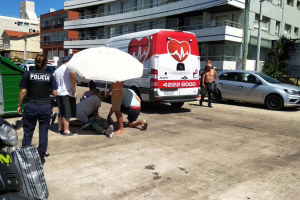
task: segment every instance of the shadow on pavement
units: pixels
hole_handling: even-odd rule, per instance
[[[215,104],[232,105],[234,106],[245,107],[257,109],[259,109],[272,111],[274,110],[269,110],[265,105],[261,104],[257,104],[245,102],[235,101],[223,101],[220,103],[214,103],[211,105]],[[297,107],[287,107],[283,108],[283,109],[279,111],[274,111],[277,112],[283,111],[286,112],[298,112],[299,110],[299,108]]]
[[[141,113],[152,114],[165,114],[180,113],[184,113],[189,112],[192,110],[183,107],[179,108],[175,108],[168,104],[158,103],[148,103],[143,102],[142,107]]]

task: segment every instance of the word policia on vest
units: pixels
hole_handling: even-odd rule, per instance
[[[32,73],[30,75],[30,80],[43,81],[50,82],[50,75],[48,74],[44,74],[34,73],[36,74]]]

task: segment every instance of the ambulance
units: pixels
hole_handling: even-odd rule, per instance
[[[195,101],[199,91],[199,80],[200,60],[197,39],[193,33],[180,31],[161,29],[155,29],[118,36],[108,40],[106,46],[116,48],[128,53],[140,61],[144,67],[142,77],[125,81],[125,87],[133,89],[141,98],[145,102],[152,102],[171,103],[172,106],[179,108],[186,102],[191,101]],[[104,83],[96,82],[96,86],[98,87]]]

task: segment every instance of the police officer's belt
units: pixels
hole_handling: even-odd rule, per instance
[[[26,99],[25,103],[26,102],[27,103],[42,104],[51,104],[51,100],[46,100],[32,99]]]

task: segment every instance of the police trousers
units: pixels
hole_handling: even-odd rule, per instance
[[[23,116],[23,120],[24,126],[23,124],[24,136],[22,142],[22,146],[27,146],[31,145],[34,131],[36,126],[37,121],[39,121],[39,142],[38,151],[41,157],[45,156],[47,150],[48,142],[48,133],[51,116],[52,112],[52,108],[51,104],[46,104],[32,103],[30,102],[25,104],[24,109]]]

